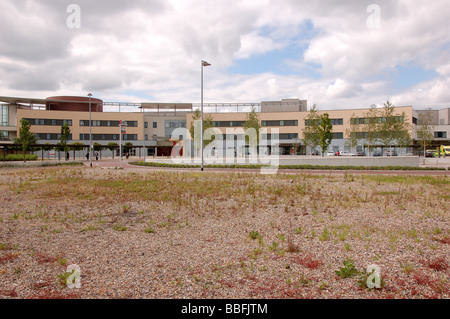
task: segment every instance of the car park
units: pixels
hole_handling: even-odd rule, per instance
[[[341,153],[340,151],[340,156],[355,156],[355,154],[347,151],[342,151]]]
[[[386,156],[397,156],[397,153],[393,150],[389,150],[386,152]]]
[[[382,156],[381,152],[377,151],[373,152],[372,156]]]

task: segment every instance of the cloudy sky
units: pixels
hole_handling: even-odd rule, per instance
[[[396,106],[411,105],[417,109],[450,107],[450,30],[448,24],[450,9],[447,0],[428,2],[417,0],[351,0],[345,1],[325,0],[317,1],[295,0],[124,0],[0,0],[0,95],[41,98],[59,95],[86,95],[90,92],[105,101],[140,102],[200,102],[201,60],[207,60],[212,65],[204,69],[204,101],[209,103],[256,102],[293,98],[308,99],[308,105],[317,104],[319,109],[365,108],[373,104],[381,105],[389,98]]]

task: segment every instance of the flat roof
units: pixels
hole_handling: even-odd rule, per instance
[[[45,105],[46,103],[46,99],[29,98],[13,97],[0,97],[0,102],[2,102],[12,104],[22,103],[33,104],[41,104]]]

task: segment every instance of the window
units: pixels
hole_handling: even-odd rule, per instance
[[[0,131],[0,141],[7,141],[9,140],[8,136],[8,132],[6,131]]]
[[[297,139],[298,137],[298,133],[281,133],[279,134],[278,135],[278,140],[284,140]],[[262,134],[262,139],[265,140],[271,140],[276,138],[277,134],[271,135],[273,134]]]
[[[265,127],[268,126],[298,126],[298,120],[272,120],[268,121],[266,120],[261,122],[261,126]]]
[[[343,139],[343,132],[334,132],[336,133],[332,133],[333,140],[334,139]]]
[[[92,134],[92,140],[99,140],[104,141],[113,140],[115,141],[120,140],[119,134]],[[123,134],[122,137],[123,140],[137,140],[137,134]],[[80,140],[89,140],[89,134],[80,134]]]
[[[157,128],[157,122],[153,122],[153,128]]]
[[[144,122],[144,128],[148,128],[148,122]]]
[[[54,119],[29,119],[25,118],[23,119],[28,121],[30,125],[36,125],[55,126],[61,126],[67,123],[70,126],[72,126],[72,120]]]
[[[331,119],[331,123],[333,126],[336,125],[343,125],[343,118],[337,118],[335,119]]]
[[[118,127],[119,125],[119,121],[106,121],[92,120],[91,122],[91,126],[98,127]],[[80,120],[80,126],[89,126],[89,120]],[[134,122],[130,121],[127,123],[130,124],[130,123],[133,125],[126,125],[128,126],[132,126],[137,127],[137,123],[135,120]],[[69,125],[73,124],[71,120],[63,120],[66,121],[70,124]],[[128,122],[124,122],[124,124],[126,123]]]
[[[445,131],[438,131],[434,132],[434,138],[447,138],[447,132]]]
[[[7,126],[9,123],[9,117],[8,110],[9,112],[8,105],[2,105],[1,112],[1,121],[0,125]]]
[[[35,133],[36,137],[40,140],[59,140],[60,138],[60,134],[56,133]],[[69,140],[72,140],[72,134],[69,134]]]

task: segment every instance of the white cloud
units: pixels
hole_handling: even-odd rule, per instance
[[[3,27],[0,31],[0,88],[4,95],[44,97],[54,95],[84,95],[90,92],[107,100],[121,100],[152,99],[163,102],[175,101],[199,102],[200,60],[205,59],[213,65],[205,72],[206,99],[211,102],[255,102],[293,97],[307,98],[310,105],[317,103],[321,108],[364,107],[384,102],[389,96],[401,105],[426,106],[430,104],[450,107],[448,91],[450,68],[448,63],[450,35],[447,31],[448,5],[446,0],[435,0],[432,6],[419,0],[377,1],[380,8],[381,29],[370,29],[367,24],[369,1],[352,0],[341,3],[330,0],[315,1],[279,0],[206,1],[198,0],[145,1],[141,0],[119,1],[77,1],[81,9],[81,29],[69,29],[66,24],[68,0],[51,1],[2,0],[0,8]],[[290,75],[281,75],[274,71],[251,75],[229,74],[227,69],[238,59],[248,59],[296,45],[307,49],[287,57],[283,64],[293,71]],[[436,71],[440,77],[402,90],[393,91],[388,85],[389,75],[400,65],[412,65]]]

